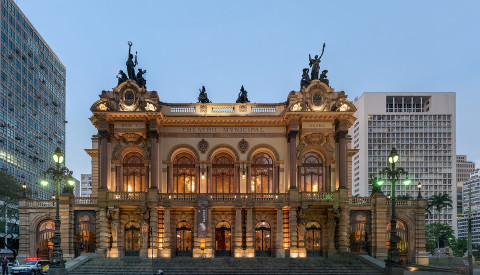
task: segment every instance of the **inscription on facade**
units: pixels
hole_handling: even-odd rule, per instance
[[[117,129],[123,129],[127,130],[134,129],[144,129],[146,125],[145,122],[139,121],[117,121],[115,122],[114,123],[114,128]]]
[[[185,133],[265,133],[265,129],[262,127],[182,127],[182,132]]]
[[[330,122],[320,122],[306,121],[302,123],[303,128],[320,129],[328,129],[332,128],[332,123]]]

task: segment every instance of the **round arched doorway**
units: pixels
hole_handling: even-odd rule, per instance
[[[229,223],[225,221],[222,221],[217,224],[215,232],[215,246],[216,244],[215,256],[231,256],[231,228]]]
[[[316,221],[312,221],[307,224],[306,229],[306,244],[307,256],[311,257],[316,256],[321,256],[321,229],[320,224]]]
[[[125,256],[139,256],[140,248],[140,225],[139,223],[134,221],[129,221],[125,226]]]
[[[255,256],[260,257],[270,256],[271,254],[271,228],[268,222],[266,221],[260,221],[256,224],[255,233]]]
[[[177,224],[176,229],[176,256],[192,256],[192,247],[193,239],[191,224],[186,221],[181,221]]]
[[[50,239],[54,234],[55,225],[53,220],[43,220],[45,221],[40,222],[37,228],[36,239],[36,255],[38,258],[47,259],[51,259],[51,253],[53,249],[53,243]]]

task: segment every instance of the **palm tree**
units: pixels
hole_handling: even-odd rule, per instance
[[[444,208],[448,207],[452,207],[452,201],[449,195],[445,193],[443,194],[436,194],[428,198],[426,211],[431,215],[431,208],[435,207],[437,211],[438,217],[438,222],[440,225],[440,211]],[[437,249],[439,250],[440,249],[439,244],[440,246],[440,237],[442,236],[438,236],[437,245]],[[438,254],[439,258],[440,256],[440,251]]]
[[[430,197],[427,202],[427,207],[426,211],[431,215],[431,208],[435,207],[436,210],[438,214],[438,223],[440,223],[440,211],[445,208],[448,207],[452,207],[452,201],[449,195],[445,193],[443,194],[436,194]]]

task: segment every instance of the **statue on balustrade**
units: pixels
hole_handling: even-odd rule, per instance
[[[309,69],[304,67],[302,77],[300,85],[301,86],[300,89],[304,88],[309,86],[311,82],[311,80],[308,73],[309,73]]]
[[[133,44],[130,40],[128,43],[129,47],[129,53],[127,61],[126,60],[127,71],[129,79],[136,80],[135,71],[135,66],[138,64],[137,59],[137,51],[135,55],[135,60],[133,60],[133,54],[131,54],[131,48]]]
[[[124,70],[120,70],[116,77],[118,80],[117,86],[118,85],[119,85],[127,80],[128,80],[128,79],[127,75],[122,71]]]
[[[248,99],[247,92],[244,88],[244,87],[242,84],[240,91],[238,95],[238,100],[237,98],[236,103],[246,103],[251,102]]]
[[[148,71],[144,70],[141,70],[143,69],[139,68],[138,71],[136,78],[136,81],[139,87],[145,87],[146,89],[146,81],[144,77],[142,76]]]
[[[206,91],[205,86],[202,86],[202,88],[198,90],[200,91],[198,98],[198,102],[201,103],[211,103],[211,102],[208,98]]]
[[[328,72],[328,70],[323,70],[320,76],[320,81],[324,83],[328,86],[329,86],[329,80],[327,79],[327,75],[326,75]]]

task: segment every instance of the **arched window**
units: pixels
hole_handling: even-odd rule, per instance
[[[258,256],[270,256],[271,250],[271,229],[270,224],[266,221],[260,221],[256,223],[255,232],[255,255]]]
[[[173,173],[174,193],[196,193],[195,186],[195,159],[191,154],[187,153],[181,153],[175,157],[173,165]]]
[[[213,193],[234,193],[234,160],[229,154],[225,153],[220,153],[215,156],[212,163],[213,188]]]
[[[216,225],[215,234],[215,256],[230,256],[231,254],[231,228],[229,223],[225,221],[221,221]]]
[[[304,155],[302,159],[302,165],[300,169],[300,187],[301,191],[310,192],[319,192],[323,191],[323,163],[322,158],[318,154],[313,152],[309,152]]]
[[[268,154],[264,153],[259,153],[254,155],[252,159],[251,170],[251,182],[250,191],[253,193],[273,193],[273,159]]]
[[[125,192],[147,192],[147,185],[145,175],[145,170],[146,170],[143,156],[140,154],[135,152],[127,154],[124,158],[123,165],[123,183],[122,190]]]
[[[49,239],[54,236],[54,232],[55,226],[53,220],[44,220],[38,225],[36,237],[36,253],[37,257],[44,259],[51,259],[51,252],[53,249],[53,242]]]
[[[408,251],[408,232],[406,224],[401,220],[397,220],[396,225],[397,232],[397,236],[400,237],[401,241],[397,243],[397,247],[400,253],[405,255]],[[390,248],[390,238],[391,226],[390,221],[387,226],[387,249]]]

